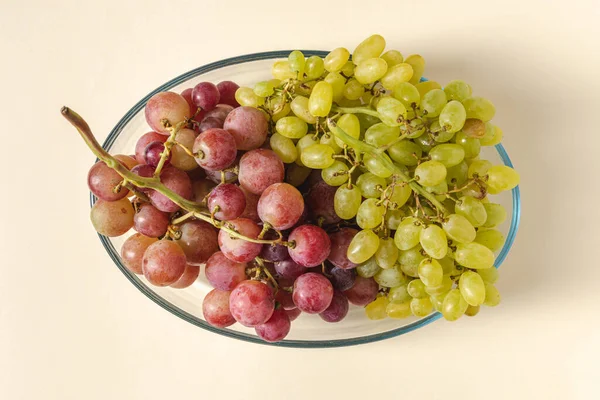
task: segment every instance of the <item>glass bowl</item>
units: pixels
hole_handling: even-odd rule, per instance
[[[216,328],[210,325],[202,318],[202,299],[212,289],[201,273],[199,279],[191,286],[185,289],[152,286],[142,276],[138,276],[129,271],[122,262],[120,255],[120,247],[128,235],[115,238],[110,238],[99,235],[101,241],[110,256],[121,271],[139,290],[156,303],[173,314],[199,327],[218,334],[250,342],[277,346],[307,348],[315,348],[345,346],[374,342],[403,334],[424,326],[440,318],[441,314],[435,312],[423,318],[391,319],[376,321],[368,320],[362,307],[351,306],[347,317],[337,324],[325,323],[319,316],[302,314],[292,325],[292,329],[286,340],[276,343],[266,343],[256,336],[253,328],[247,328],[237,324],[225,329]],[[168,90],[179,92],[202,81],[211,81],[215,83],[225,80],[233,80],[241,86],[249,86],[257,82],[271,78],[270,71],[272,63],[277,59],[286,58],[290,50],[258,53],[229,58],[200,67],[175,78],[157,88],[142,99],[121,119],[111,132],[103,145],[106,150],[113,154],[131,154],[139,137],[150,130],[144,118],[144,106],[151,96],[159,92]],[[506,257],[514,241],[520,219],[520,204],[519,187],[509,192],[505,192],[493,198],[505,207],[509,216],[508,220],[499,228],[506,237],[506,243],[497,255],[496,267],[499,267]],[[503,164],[513,166],[502,144],[494,147],[482,147],[482,155],[495,164]],[[326,51],[303,50],[306,56],[315,55],[325,57]],[[95,197],[91,195],[91,204],[95,203]]]

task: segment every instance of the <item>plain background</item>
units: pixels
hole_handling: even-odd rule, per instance
[[[3,141],[0,153],[0,399],[273,399],[361,399],[365,398],[474,399],[591,399],[600,397],[599,247],[600,143],[600,1],[576,1],[338,1],[306,0],[301,2],[267,1],[56,1],[0,0],[0,134]],[[443,83],[457,77],[469,81],[477,93],[492,99],[498,111],[495,122],[504,129],[506,147],[520,173],[523,202],[521,228],[513,249],[501,269],[502,305],[473,318],[447,324],[441,321],[401,337],[358,347],[321,350],[282,349],[244,343],[205,332],[166,312],[139,293],[116,268],[103,249],[88,220],[88,194],[85,177],[94,158],[58,112],[64,103],[83,115],[101,140],[133,104],[160,84],[199,65],[240,54],[277,49],[350,47],[378,32],[405,55],[419,52],[428,60],[426,75]]]

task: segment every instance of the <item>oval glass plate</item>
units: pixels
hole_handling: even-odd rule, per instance
[[[439,319],[441,315],[436,312],[422,318],[388,319],[377,321],[367,320],[363,308],[351,306],[348,316],[341,322],[334,324],[324,322],[318,316],[302,314],[292,325],[292,329],[286,340],[273,344],[264,342],[256,336],[254,330],[237,324],[225,329],[216,328],[210,325],[203,319],[201,306],[204,296],[212,289],[201,273],[199,278],[191,287],[184,289],[176,289],[151,286],[145,279],[130,272],[122,263],[119,250],[127,235],[116,238],[109,238],[99,235],[101,241],[110,256],[121,271],[139,290],[156,303],[173,314],[193,324],[209,331],[233,338],[255,343],[289,347],[312,348],[346,346],[367,343],[397,336],[421,327]],[[121,119],[110,133],[103,145],[106,150],[113,154],[131,154],[138,138],[150,130],[144,118],[144,106],[151,96],[162,91],[171,91],[180,92],[202,81],[210,81],[216,83],[225,80],[233,80],[241,86],[249,86],[259,81],[269,79],[271,66],[276,59],[286,58],[290,50],[250,54],[227,59],[200,67],[175,78],[154,90],[142,99]],[[499,267],[506,257],[514,241],[520,219],[520,204],[519,187],[495,196],[494,199],[505,207],[509,216],[508,220],[499,228],[506,237],[505,244],[497,255],[496,267]],[[483,156],[495,164],[513,165],[501,144],[494,147],[482,147]],[[302,50],[306,56],[317,55],[325,58],[326,51]],[[95,203],[95,197],[90,195],[91,204]]]

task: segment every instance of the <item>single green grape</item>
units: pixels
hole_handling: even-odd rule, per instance
[[[491,135],[487,135],[482,138],[481,139],[481,145],[486,146],[494,146],[498,144],[502,141],[503,137],[503,132],[498,126],[492,125],[493,130]]]
[[[489,306],[492,307],[496,306],[500,303],[501,299],[500,293],[499,292],[495,286],[489,283],[485,283],[485,299],[483,303],[483,305]]]
[[[314,144],[303,149],[300,155],[302,163],[306,166],[313,169],[323,169],[328,167],[332,165],[335,160],[333,157],[334,153],[333,149],[329,146],[323,144],[317,143],[319,144]]]
[[[398,265],[398,268],[381,269],[374,277],[375,280],[380,286],[390,288],[396,287],[408,282],[407,277],[403,274]]]
[[[389,302],[386,296],[380,296],[366,306],[365,307],[365,312],[368,318],[372,320],[378,320],[385,319],[387,316],[386,310]]]
[[[458,274],[454,260],[451,256],[451,250],[449,250],[447,256],[439,260],[438,261],[442,267],[444,272],[444,276],[456,275]]]
[[[370,127],[365,133],[365,137],[364,139],[367,143],[377,147],[389,144],[394,140],[398,138],[400,133],[400,127],[392,127],[387,125],[383,123],[379,123]]]
[[[432,224],[421,230],[419,237],[419,241],[425,252],[431,257],[436,259],[440,259],[446,256],[448,248],[446,235],[442,228],[437,225]]]
[[[421,148],[423,152],[429,152],[433,146],[437,145],[437,143],[431,135],[427,134],[423,134],[413,139],[416,144]]]
[[[418,278],[418,266],[423,259],[425,258],[423,249],[420,244],[408,250],[400,250],[398,260],[401,266],[401,270],[407,275],[413,277]]]
[[[455,212],[460,215],[464,216],[474,227],[478,227],[483,225],[487,219],[487,214],[486,209],[483,203],[479,200],[473,197],[467,196],[462,196],[457,202],[455,206]]]
[[[499,251],[503,247],[505,240],[503,234],[499,231],[495,229],[487,229],[489,230],[478,231],[474,240],[474,241],[483,245],[490,249],[493,252]]]
[[[448,184],[446,180],[444,180],[438,184],[434,186],[423,187],[428,192],[434,194],[436,199],[439,201],[443,201],[448,197],[444,194],[448,192]]]
[[[345,183],[348,179],[348,172],[349,168],[343,161],[335,160],[333,164],[326,168],[321,171],[321,177],[328,185],[333,186],[339,186]]]
[[[309,110],[309,99],[303,96],[297,95],[292,101],[290,105],[292,111],[297,117],[310,124],[316,124],[316,117],[311,114]]]
[[[381,78],[381,82],[382,86],[386,89],[395,91],[397,86],[402,83],[409,82],[413,75],[413,69],[411,65],[407,63],[400,63],[392,66],[388,65],[388,69],[385,75]]]
[[[382,97],[377,104],[377,112],[380,114],[381,120],[384,124],[391,127],[395,127],[400,126],[402,122],[407,116],[407,112],[406,108],[403,103],[396,99],[392,97]]]
[[[402,63],[404,60],[403,56],[400,51],[394,50],[390,50],[381,55],[381,58],[385,60],[389,67]]]
[[[399,250],[408,250],[413,248],[419,244],[420,234],[423,229],[423,223],[416,218],[412,217],[408,217],[403,219],[395,233],[394,237],[394,241]],[[401,264],[404,264],[401,260]]]
[[[443,302],[441,311],[443,316],[446,320],[453,321],[457,320],[464,314],[468,307],[468,304],[462,296],[458,289],[451,289],[445,297]]]
[[[430,314],[433,310],[433,306],[429,298],[413,298],[410,303],[410,307],[413,315],[420,317],[424,317]]]
[[[437,260],[428,258],[421,261],[418,268],[418,273],[419,277],[424,284],[428,287],[437,287],[441,285],[444,277],[443,270],[441,264]]]
[[[296,78],[298,74],[291,69],[289,61],[285,60],[277,61],[273,64],[271,72],[274,78],[282,80],[282,81],[287,79]]]
[[[370,36],[357,45],[352,54],[352,61],[358,65],[364,61],[375,57],[379,57],[382,53],[385,48],[386,43],[384,38],[381,35],[375,34]]]
[[[350,244],[347,251],[347,256],[350,261],[356,264],[360,264],[365,262],[375,254],[379,246],[380,238],[372,230],[366,229],[368,230],[362,230],[355,235]]]
[[[298,154],[296,147],[292,140],[278,133],[274,133],[270,138],[269,142],[272,149],[284,163],[290,163],[294,162],[297,158]]]
[[[364,86],[355,79],[350,79],[345,85],[342,93],[343,97],[349,100],[356,100],[360,99],[363,94],[364,94],[365,90]]]
[[[464,132],[460,131],[455,134],[453,139],[454,143],[461,146],[464,150],[465,156],[466,159],[470,159],[476,157],[480,154],[481,145],[480,144],[480,140],[476,138],[468,137]]]
[[[325,57],[324,62],[324,67],[326,71],[333,72],[339,72],[348,60],[350,55],[349,51],[345,48],[341,47],[333,50]]]
[[[419,82],[421,77],[422,77],[424,72],[425,66],[425,59],[420,55],[416,54],[414,55],[410,55],[406,58],[405,58],[404,62],[410,64],[413,70],[413,75],[409,82],[413,84],[413,85]]]
[[[433,307],[436,311],[441,312],[442,310],[443,303],[444,299],[447,294],[447,292],[444,293],[438,296],[430,296],[429,298],[431,302]]]
[[[243,106],[258,107],[264,104],[265,100],[263,97],[258,96],[254,93],[253,89],[246,87],[241,87],[236,90],[235,94],[235,98],[238,103]]]
[[[256,95],[260,97],[267,97],[273,94],[274,92],[274,87],[272,82],[268,81],[262,81],[257,83],[256,83],[253,90]]]
[[[398,319],[406,318],[412,315],[412,312],[410,306],[410,301],[402,303],[388,303],[386,310],[387,316],[391,318]]]
[[[432,132],[431,134],[436,143],[445,143],[451,140],[456,135],[452,132],[443,130],[438,120],[434,120],[429,128]]]
[[[328,116],[332,106],[333,96],[333,89],[330,83],[326,81],[319,81],[314,87],[311,94],[309,98],[308,107],[309,111],[313,116],[318,117],[324,117]]]
[[[364,156],[363,160],[366,168],[370,172],[378,176],[383,178],[387,178],[392,175],[392,171],[389,170],[379,158],[374,156],[367,152]],[[379,156],[386,159],[390,162],[392,161],[389,158],[385,153],[381,153]]]
[[[345,133],[354,138],[359,139],[361,132],[361,127],[359,119],[355,114],[344,114],[338,119],[337,124],[338,128],[342,129]],[[340,139],[336,137],[335,139],[337,144],[342,148],[344,147],[345,143]]]
[[[443,229],[450,238],[454,241],[460,243],[469,243],[473,241],[476,236],[476,232],[473,226],[464,216],[456,214],[451,214],[443,221],[442,225]]]
[[[295,162],[297,165],[301,166],[305,166],[302,161],[301,159],[301,155],[304,150],[309,147],[315,144],[319,143],[314,134],[308,134],[299,139],[296,144],[296,148],[297,150],[298,156]]]
[[[464,105],[466,112],[468,118],[475,118],[480,120],[484,122],[488,122],[494,117],[495,113],[495,108],[493,104],[488,100],[482,97],[474,96],[462,100],[462,104]]]
[[[304,71],[306,75],[306,80],[311,80],[319,78],[325,72],[324,63],[323,59],[318,56],[311,56],[305,61]]]
[[[277,122],[275,128],[278,133],[283,136],[290,139],[299,139],[303,137],[307,134],[308,130],[308,126],[306,122],[298,117],[294,116],[289,116],[281,118]]]
[[[468,178],[472,178],[476,176],[478,177],[482,177],[486,175],[488,170],[492,167],[492,163],[487,160],[475,160],[469,165],[468,172]]]
[[[344,184],[338,188],[334,196],[334,210],[339,217],[347,220],[355,217],[361,204],[362,200],[361,192],[358,186],[355,185],[350,188]]]
[[[288,56],[288,60],[290,68],[293,72],[296,72],[298,77],[303,77],[305,66],[306,61],[303,53],[298,50],[293,50]]]
[[[459,243],[455,252],[455,261],[466,268],[475,269],[484,269],[493,267],[494,259],[495,259],[494,254],[490,249],[481,244],[474,242],[465,244]]]
[[[393,90],[393,96],[404,104],[408,110],[414,106],[419,106],[421,97],[419,92],[416,87],[412,84],[408,82],[404,82],[397,85]]]
[[[415,84],[415,86],[419,92],[421,97],[422,98],[423,98],[425,94],[435,89],[442,89],[441,85],[437,82],[432,80],[427,80],[429,81],[420,82]]]
[[[480,306],[472,306],[470,304],[465,312],[465,315],[470,317],[474,316],[478,314],[480,310]]]
[[[289,115],[291,109],[290,105],[283,96],[276,96],[272,97],[269,103],[270,109],[272,113],[271,118],[274,123],[285,117]]]
[[[482,226],[486,228],[492,228],[497,226],[501,224],[505,221],[507,217],[507,213],[505,209],[502,205],[494,203],[484,203],[483,205],[486,211],[487,217],[485,222]]]
[[[407,287],[408,289],[408,283],[393,287],[392,287],[388,293],[388,301],[391,303],[403,303],[411,300],[412,298],[408,292]]]
[[[412,194],[412,190],[408,184],[397,184],[392,188],[392,192],[388,199],[394,204],[396,208],[402,207],[408,200]],[[383,193],[382,196],[383,199]]]
[[[405,216],[405,212],[404,211],[400,209],[396,209],[394,210],[388,209],[388,211],[386,214],[386,220],[387,228],[391,230],[396,230],[401,221]]]
[[[421,279],[413,279],[408,283],[407,290],[408,294],[413,298],[423,298],[427,297],[427,294],[425,290],[425,285]]]
[[[503,165],[498,165],[492,167],[488,169],[487,174],[488,178],[487,183],[488,187],[492,188],[499,192],[510,190],[517,186],[520,181],[520,177],[518,173],[513,168]]]
[[[450,100],[444,107],[439,115],[439,122],[443,129],[448,132],[454,133],[459,131],[463,126],[466,120],[466,112],[464,106],[460,102],[455,100]]]
[[[487,269],[481,269],[476,272],[481,276],[481,277],[485,283],[493,284],[498,280],[499,274],[497,269],[495,268],[489,268]]]
[[[382,222],[383,217],[385,213],[385,209],[382,204],[378,204],[379,200],[374,198],[370,198],[363,201],[359,208],[357,213],[356,220],[357,224],[363,229],[372,229],[380,225]]]
[[[465,156],[465,152],[462,146],[455,144],[444,143],[434,146],[429,153],[432,160],[437,161],[441,163],[447,168],[452,167],[457,165],[463,161]]]
[[[456,100],[460,102],[464,101],[472,95],[472,91],[470,86],[461,80],[454,80],[445,85],[443,90],[446,94],[448,99],[452,100]]]
[[[446,183],[450,186],[454,187],[455,186],[462,186],[468,179],[468,167],[467,162],[463,161],[453,167],[447,168]]]
[[[367,172],[359,176],[356,183],[360,189],[363,196],[367,198],[380,198],[382,192],[387,186],[385,179],[375,175],[369,172]]]
[[[317,82],[315,81],[309,81],[305,82],[297,81],[294,86],[294,90],[296,95],[309,96],[312,92],[313,89]]]
[[[389,147],[387,151],[389,155],[392,160],[406,166],[416,166],[418,163],[418,159],[422,158],[422,149],[418,145],[413,142],[409,140],[402,140]]]
[[[459,289],[462,296],[469,305],[474,306],[479,306],[484,302],[485,298],[485,285],[483,280],[480,275],[476,272],[470,271],[466,271],[460,276],[459,283]]]
[[[355,67],[354,63],[351,61],[347,61],[342,68],[340,72],[342,74],[347,78],[353,76]]]
[[[431,160],[422,163],[416,167],[414,174],[415,178],[417,178],[419,184],[423,186],[434,186],[440,183],[445,180],[447,172],[446,166],[438,161]]]
[[[357,65],[354,71],[354,76],[358,82],[364,85],[373,83],[380,79],[384,76],[387,71],[387,63],[383,59],[379,58],[371,58],[363,61]]]
[[[443,90],[439,89],[434,89],[422,95],[421,108],[428,118],[439,116],[442,111],[446,105],[447,101],[446,96]]]
[[[320,143],[328,146],[332,148],[334,152],[334,154],[339,154],[342,152],[342,148],[338,145],[333,134],[329,132],[327,132],[322,135],[320,139]]]
[[[330,84],[332,89],[332,98],[334,102],[339,102],[343,98],[343,94],[346,82],[345,78],[339,73],[335,72],[331,72],[327,74],[324,80]]]
[[[370,278],[376,275],[381,269],[376,260],[375,257],[372,257],[363,263],[356,267],[358,275],[364,278]]]
[[[437,286],[426,286],[425,289],[426,293],[430,295],[431,296],[439,296],[444,294],[451,290],[451,289],[453,285],[453,280],[448,276],[444,275],[442,279],[441,278],[441,283]],[[436,260],[431,260],[434,261]]]
[[[380,239],[380,244],[378,249],[375,254],[375,258],[379,266],[384,269],[389,269],[393,268],[396,264],[398,257],[399,251],[394,243],[393,239],[389,237],[384,238]],[[388,287],[394,287],[393,285]]]

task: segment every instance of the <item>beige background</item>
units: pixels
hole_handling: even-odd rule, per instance
[[[600,4],[596,1],[339,1],[307,0],[288,4],[282,1],[52,1],[0,0],[0,134],[3,141],[0,155],[0,399],[162,399],[166,398],[285,399],[600,399],[599,247],[600,143]],[[505,145],[522,176],[523,220],[515,246],[503,266],[499,286],[504,296],[501,307],[452,324],[439,322],[402,337],[352,348],[301,351],[253,345],[211,334],[174,317],[144,297],[124,277],[106,255],[89,223],[85,177],[93,158],[58,112],[65,103],[84,115],[101,139],[136,101],[163,82],[197,66],[229,56],[274,49],[352,47],[374,31],[385,35],[390,46],[408,54],[420,51],[430,63],[425,74],[443,83],[453,78],[467,79],[477,92],[493,99],[498,109],[495,121],[505,130]]]

